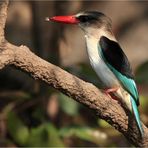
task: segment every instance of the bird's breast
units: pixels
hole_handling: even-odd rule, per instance
[[[110,88],[114,87],[119,86],[119,83],[117,79],[113,73],[105,63],[104,61],[101,57],[99,51],[98,40],[96,38],[92,38],[88,36],[85,36],[86,39],[87,51],[90,61],[90,63],[93,68],[102,82],[105,87]]]

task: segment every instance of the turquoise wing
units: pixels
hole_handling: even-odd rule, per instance
[[[108,66],[115,75],[126,91],[130,94],[131,94],[131,95],[136,101],[136,103],[137,101],[139,105],[139,96],[137,88],[134,80],[130,78],[127,78],[127,77],[123,75],[114,68],[108,63],[107,64]]]
[[[132,72],[132,70],[129,62],[128,59],[121,48],[117,42],[111,40],[104,36],[103,35],[100,39],[98,46],[98,50],[101,57],[110,69],[114,74],[119,81],[123,87],[134,99],[137,105],[139,105],[139,96]]]
[[[141,124],[140,118],[138,110],[136,103],[132,97],[132,95],[130,98],[132,106],[133,111],[137,125],[137,126],[142,137],[144,136],[144,133],[143,128]]]

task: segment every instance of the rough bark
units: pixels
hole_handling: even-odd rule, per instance
[[[97,88],[93,85],[82,80],[73,75],[50,63],[42,59],[31,52],[29,48],[23,45],[19,47],[12,44],[7,41],[4,36],[4,30],[7,14],[8,1],[4,1],[0,3],[0,69],[4,68],[7,65],[13,65],[22,70],[30,75],[35,79],[43,81],[54,88],[60,91],[66,95],[85,105],[90,109],[96,113],[99,117],[105,120],[109,123],[124,135],[130,142],[136,146],[144,147],[148,147],[148,131],[147,127],[143,124],[144,132],[145,134],[143,138],[140,137],[134,120],[131,119],[128,114],[121,105],[117,101],[110,98],[103,93]]]

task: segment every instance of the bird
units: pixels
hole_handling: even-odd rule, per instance
[[[144,134],[143,128],[141,123],[138,109],[139,103],[139,95],[136,84],[134,79],[134,75],[129,61],[127,57],[118,42],[113,32],[111,19],[103,13],[98,11],[83,11],[85,12],[81,12],[74,15],[60,16],[46,17],[46,21],[58,22],[59,23],[74,24],[78,25],[82,30],[84,33],[84,35],[86,43],[86,47],[91,66],[92,66],[98,77],[102,83],[103,84],[104,92],[108,95],[119,99],[130,112],[133,116],[136,122],[139,132],[139,133],[142,137]]]

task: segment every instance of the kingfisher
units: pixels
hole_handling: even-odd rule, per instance
[[[75,15],[61,16],[55,16],[50,18],[46,18],[46,21],[50,21],[69,24],[77,24],[83,31],[85,36],[87,51],[90,62],[91,65],[94,70],[102,83],[104,88],[104,92],[112,98],[118,98],[125,106],[130,112],[133,116],[136,122],[139,132],[140,135],[143,136],[144,132],[142,127],[138,110],[139,102],[139,96],[136,84],[134,80],[134,77],[131,66],[127,57],[118,43],[112,30],[112,24],[111,19],[104,14],[100,12],[96,11],[85,11],[79,13]]]

